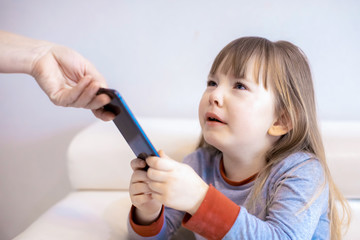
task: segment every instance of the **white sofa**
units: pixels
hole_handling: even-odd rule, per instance
[[[69,177],[74,191],[52,207],[23,232],[14,239],[19,240],[46,240],[50,239],[73,240],[112,240],[127,239],[127,222],[128,212],[131,204],[128,192],[129,181],[132,171],[129,165],[130,160],[135,157],[113,123],[96,122],[77,134],[70,144],[68,151],[68,167]],[[345,239],[360,239],[360,183],[358,179],[360,172],[360,122],[322,122],[321,126],[329,165],[334,178],[341,190],[349,201],[353,216],[351,225]],[[180,160],[187,154],[194,150],[199,139],[200,127],[196,119],[154,119],[144,118],[139,120],[144,129],[156,148],[162,149],[170,156],[175,159]]]

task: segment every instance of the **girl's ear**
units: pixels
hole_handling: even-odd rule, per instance
[[[288,114],[283,113],[273,124],[269,129],[268,132],[269,135],[274,136],[280,136],[284,135],[289,132],[292,128],[291,120],[290,119],[287,115]]]

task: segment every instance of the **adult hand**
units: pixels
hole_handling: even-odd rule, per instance
[[[34,59],[32,65],[30,74],[34,77],[40,86],[54,104],[59,106],[83,108],[91,109],[96,117],[106,121],[112,120],[115,116],[111,113],[103,110],[102,107],[103,106],[111,101],[107,95],[103,94],[97,96],[96,93],[100,87],[106,87],[106,81],[91,63],[75,51],[63,46],[55,45],[50,44],[48,47],[44,47],[42,51]]]
[[[96,93],[100,87],[106,87],[105,80],[92,64],[78,53],[66,47],[58,45],[48,42],[29,38],[0,30],[0,73],[23,73],[32,75],[54,104],[62,106],[78,107],[92,109],[95,116],[103,120],[112,120],[115,116],[109,112],[104,112],[102,106],[110,102],[110,98],[104,94],[96,96]]]
[[[149,157],[145,160],[149,166],[147,173],[147,176],[150,181],[148,185],[152,192],[151,196],[166,206],[182,211],[187,212],[192,215],[197,211],[203,200],[207,192],[209,187],[193,169],[189,165],[172,160],[161,151],[159,153],[160,157]]]

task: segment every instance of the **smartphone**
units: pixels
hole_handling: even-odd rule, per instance
[[[119,92],[113,89],[104,88],[100,88],[97,93],[97,95],[102,94],[107,94],[111,98],[111,102],[104,106],[104,110],[114,113],[116,117],[113,121],[118,129],[125,139],[136,156],[137,157],[144,160],[149,156],[159,156],[155,148],[143,130],[128,106]],[[147,165],[144,170],[148,169]]]

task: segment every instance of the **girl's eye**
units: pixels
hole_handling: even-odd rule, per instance
[[[213,87],[217,86],[217,83],[216,82],[212,80],[208,80],[207,82],[207,86],[209,87]]]
[[[246,90],[247,89],[245,85],[244,85],[240,82],[236,82],[234,86],[235,89],[244,90]]]

